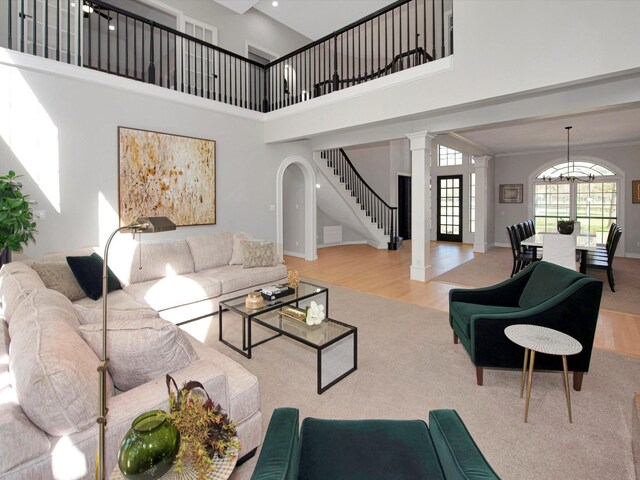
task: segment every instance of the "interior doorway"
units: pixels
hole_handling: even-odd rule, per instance
[[[462,242],[462,189],[463,175],[437,176],[437,241]]]
[[[405,240],[411,239],[411,176],[409,175],[398,173],[398,198],[397,202],[398,208],[398,236]]]

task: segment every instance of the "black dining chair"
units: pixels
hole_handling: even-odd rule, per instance
[[[607,248],[605,257],[598,253],[594,253],[588,252],[586,259],[586,268],[606,270],[608,282],[612,292],[615,292],[615,282],[613,270],[613,263],[618,243],[622,233],[622,228],[618,226],[614,231],[611,241]]]
[[[510,225],[506,227],[511,246],[513,259],[513,266],[511,274],[512,277],[526,266],[530,264],[534,259],[532,251],[524,251],[521,244],[521,239],[517,225]]]

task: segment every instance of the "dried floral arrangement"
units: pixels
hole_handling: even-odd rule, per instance
[[[179,431],[180,435],[180,447],[174,463],[174,470],[180,472],[184,470],[185,464],[190,464],[198,473],[198,478],[204,480],[208,472],[214,468],[212,460],[214,455],[223,458],[230,455],[234,455],[239,451],[240,447],[235,426],[221,407],[211,399],[201,383],[196,381],[186,382],[180,390],[174,379],[167,374],[166,379],[169,396],[170,412],[165,414]],[[205,395],[193,391],[200,388]],[[171,382],[175,388],[175,393],[171,388]]]

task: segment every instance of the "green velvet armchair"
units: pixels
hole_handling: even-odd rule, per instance
[[[299,411],[294,408],[278,408],[273,413],[252,480],[440,480],[494,480],[499,478],[487,462],[455,410],[434,410],[429,413],[429,428],[422,420],[329,420],[305,418],[299,434]]]
[[[516,275],[500,284],[484,288],[470,289],[451,289],[449,297],[450,324],[453,330],[454,343],[462,342],[476,368],[477,385],[483,385],[483,367],[522,369],[524,350],[510,341],[503,332],[506,327],[515,324],[534,324],[554,329],[570,335],[582,344],[583,350],[579,354],[568,357],[568,367],[573,373],[573,385],[575,390],[581,390],[583,375],[589,368],[602,292],[602,282],[582,274],[545,261],[537,261]],[[562,365],[558,357],[547,355],[536,356],[536,369],[561,370]]]

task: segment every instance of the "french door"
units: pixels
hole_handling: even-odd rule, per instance
[[[437,176],[437,241],[462,242],[462,201],[463,175],[451,175],[449,176]]]

